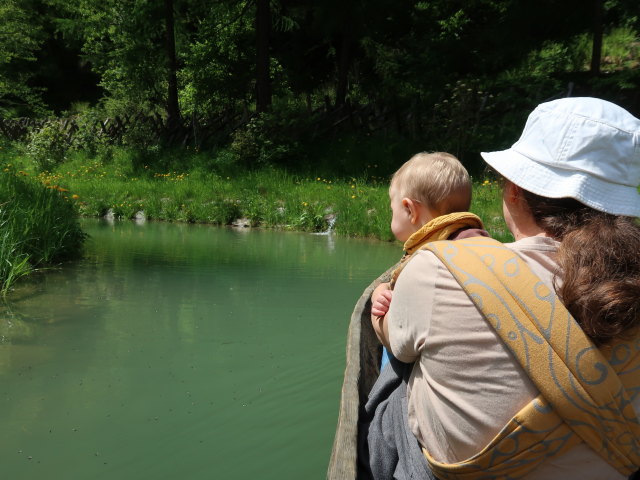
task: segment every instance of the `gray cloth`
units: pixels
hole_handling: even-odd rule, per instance
[[[359,434],[359,455],[360,465],[358,478],[378,480],[437,480],[430,470],[417,440],[409,428],[407,410],[407,383],[413,365],[401,362],[392,356],[389,363],[385,366],[370,393],[362,415]]]

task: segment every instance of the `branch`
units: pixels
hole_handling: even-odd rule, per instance
[[[242,18],[247,11],[250,6],[254,3],[254,0],[248,0],[245,5],[242,9],[237,16],[230,21],[223,24],[221,23],[215,26],[216,29],[221,28],[225,28],[232,25]]]

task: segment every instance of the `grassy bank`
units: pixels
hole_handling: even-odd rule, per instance
[[[11,163],[4,165],[0,174],[0,293],[5,294],[15,281],[27,274],[79,255],[84,237],[77,220],[77,206],[67,198],[63,188],[47,188],[33,179],[25,172],[14,168]]]
[[[378,238],[382,240],[393,240],[389,227],[388,178],[375,176],[375,166],[371,165],[366,176],[342,178],[288,173],[283,169],[266,168],[254,171],[243,170],[233,165],[224,165],[224,158],[203,158],[203,153],[193,153],[177,162],[166,160],[145,162],[145,158],[124,149],[114,149],[106,160],[76,151],[50,172],[38,172],[28,157],[14,150],[10,156],[13,164],[19,164],[26,174],[52,190],[63,190],[68,200],[75,204],[80,214],[95,217],[109,215],[123,220],[143,215],[146,219],[227,225],[234,224],[314,232],[326,231],[331,224],[337,234]],[[502,218],[499,190],[496,184],[480,179],[474,183],[474,199],[472,210],[483,218],[492,234],[501,239],[508,239]],[[159,164],[170,165],[163,168],[153,167]]]

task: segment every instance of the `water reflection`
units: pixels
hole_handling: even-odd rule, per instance
[[[251,230],[235,230],[189,225],[86,222],[85,228],[91,236],[84,261],[31,281],[13,295],[0,320],[0,418],[5,434],[0,437],[0,459],[7,478],[138,478],[316,478],[324,476],[335,426],[344,357],[344,341],[350,313],[363,288],[398,258],[398,246],[337,237]]]

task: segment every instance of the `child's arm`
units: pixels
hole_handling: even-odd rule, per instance
[[[374,289],[371,297],[372,307],[371,319],[374,330],[380,341],[384,346],[388,348],[388,336],[385,316],[389,308],[392,296],[392,292],[388,283],[383,283]]]
[[[372,317],[380,317],[385,316],[389,308],[390,303],[392,298],[392,291],[390,287],[389,283],[381,283],[373,292],[371,297],[372,305]]]

